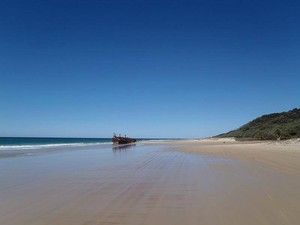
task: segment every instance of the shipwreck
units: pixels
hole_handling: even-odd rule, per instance
[[[124,144],[135,143],[137,140],[133,138],[126,137],[126,134],[123,138],[121,135],[117,136],[116,137],[115,133],[112,139],[113,144]]]

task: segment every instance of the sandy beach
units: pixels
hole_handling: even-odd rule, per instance
[[[114,224],[147,225],[185,224],[230,225],[268,225],[299,225],[300,219],[300,140],[276,142],[238,142],[231,139],[208,139],[210,140],[146,143],[142,143],[124,148],[104,147],[100,149],[95,147],[32,156],[6,157],[0,158],[0,224],[7,225],[110,225]]]

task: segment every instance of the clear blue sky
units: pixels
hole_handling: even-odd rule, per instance
[[[50,0],[1,0],[0,5],[0,136],[110,137],[114,131],[136,137],[206,137],[231,130],[263,114],[285,111],[300,106],[300,1],[228,0],[171,1],[157,0],[104,0],[100,1]]]

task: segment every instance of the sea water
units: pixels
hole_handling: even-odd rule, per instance
[[[77,147],[88,147],[93,146],[112,145],[112,138],[65,138],[43,137],[0,137],[0,150],[6,151],[13,150],[26,150],[49,149],[67,149]],[[140,138],[136,140],[139,142],[142,141],[152,141],[167,140],[169,139],[149,138]]]
[[[111,144],[111,138],[49,138],[45,137],[41,138],[33,137],[0,137],[0,150],[15,150],[32,149],[53,148],[70,147],[91,146],[96,145]]]

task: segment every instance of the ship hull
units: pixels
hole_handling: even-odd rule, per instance
[[[113,144],[124,144],[135,143],[136,141],[136,139],[124,137],[113,137],[112,140]]]

